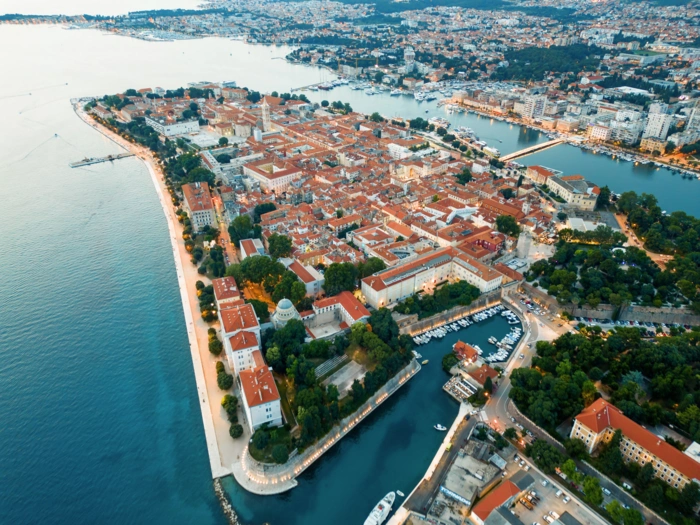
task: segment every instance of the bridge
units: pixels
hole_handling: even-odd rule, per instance
[[[134,156],[134,153],[122,153],[114,155],[109,155],[105,157],[95,158],[86,158],[80,161],[75,162],[68,164],[72,168],[82,167],[84,166],[117,160]]]
[[[565,142],[565,139],[561,138],[558,138],[517,151],[504,156],[499,157],[499,161],[507,162],[530,154],[539,151],[552,147]]]

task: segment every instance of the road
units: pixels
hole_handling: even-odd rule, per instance
[[[226,262],[227,266],[239,262],[237,252],[235,247],[231,242],[226,223],[224,219],[225,214],[224,211],[224,203],[219,195],[214,195],[212,198],[214,203],[220,232],[219,243],[223,245],[225,252]]]
[[[515,351],[514,355],[507,367],[497,389],[484,409],[490,425],[500,432],[517,423],[532,433],[535,438],[543,439],[555,446],[562,448],[560,443],[552,439],[538,427],[531,424],[514,410],[509,412],[510,402],[508,395],[511,388],[510,377],[512,370],[521,366],[529,366],[536,351],[536,342],[542,340],[552,340],[558,337],[570,329],[569,324],[559,322],[555,316],[553,320],[546,316],[538,316],[524,308],[518,300],[504,297],[504,302],[509,303],[510,307],[521,312],[525,310],[524,316],[531,330],[527,342],[519,351]],[[584,474],[599,478],[601,487],[607,489],[611,492],[611,496],[605,496],[604,506],[614,500],[637,510],[643,514],[646,523],[655,524],[667,523],[648,511],[633,497],[618,486],[600,477],[599,473],[584,463],[576,462],[579,468]],[[515,353],[523,353],[525,357],[519,360]]]
[[[625,215],[620,213],[616,213],[615,217],[619,225],[621,230],[628,238],[627,244],[630,246],[634,246],[646,252],[647,256],[651,259],[664,271],[666,264],[673,256],[654,253],[649,251],[644,248],[644,243],[638,238],[633,230],[627,226],[626,221],[627,220]]]

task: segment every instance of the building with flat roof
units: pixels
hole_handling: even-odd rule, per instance
[[[214,227],[216,223],[215,209],[211,197],[208,184],[204,182],[187,183],[182,186],[183,197],[183,206],[190,218],[193,230],[198,233],[206,226]]]
[[[582,440],[590,454],[599,445],[610,441],[618,429],[622,435],[620,447],[625,462],[633,461],[641,465],[651,463],[654,469],[654,475],[680,491],[688,483],[694,481],[700,484],[700,464],[645,428],[625,416],[621,410],[601,398],[597,400],[576,416],[570,437]]]

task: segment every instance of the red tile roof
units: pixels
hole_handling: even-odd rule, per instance
[[[221,318],[223,331],[226,333],[231,333],[240,330],[247,330],[260,327],[259,323],[252,305],[248,304],[242,305],[225,305],[220,309],[219,314]]]
[[[509,501],[512,498],[521,492],[519,488],[510,480],[506,480],[477,503],[472,512],[481,519],[482,522],[497,508]]]
[[[491,377],[492,381],[498,377],[498,373],[494,369],[486,364],[474,371],[468,374],[478,383],[483,386],[485,382],[487,377]]]
[[[576,417],[576,421],[598,434],[608,427],[621,430],[622,434],[690,479],[700,479],[700,464],[696,462],[661,438],[657,436],[625,416],[620,409],[600,398],[586,408]]]
[[[358,321],[365,317],[369,317],[370,313],[360,301],[349,291],[344,291],[339,294],[334,296],[318,300],[313,303],[314,310],[338,304],[340,304],[353,320],[354,321]]]
[[[289,265],[288,269],[298,276],[300,280],[306,284],[314,282],[316,280],[306,269],[302,264],[295,260],[292,264]]]
[[[468,344],[458,340],[453,346],[453,350],[457,356],[463,359],[472,360],[478,357],[478,352],[472,346]]]
[[[258,341],[254,333],[244,330],[242,330],[229,338],[229,342],[233,352],[237,351],[252,348],[258,348]]]
[[[240,297],[240,292],[238,289],[236,281],[233,277],[224,277],[222,278],[214,279],[212,282],[214,289],[215,298],[219,301],[230,299],[234,299]]]
[[[183,195],[187,203],[187,205],[191,211],[201,211],[213,209],[213,206],[209,190],[209,185],[205,182],[200,182],[198,183],[189,183],[182,186]]]
[[[239,376],[246,402],[249,407],[252,407],[279,400],[280,396],[271,372],[267,366],[258,366],[258,367],[240,372]]]

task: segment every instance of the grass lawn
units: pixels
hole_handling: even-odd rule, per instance
[[[275,373],[273,374],[281,399],[281,407],[286,421],[292,428],[298,426],[288,399],[286,379],[279,374]]]
[[[274,445],[282,444],[286,446],[288,451],[290,451],[291,445],[291,437],[290,432],[283,427],[276,427],[267,431],[270,438],[265,448],[261,450],[256,447],[252,441],[249,446],[249,451],[252,457],[258,461],[269,463],[276,463],[272,457],[272,449],[276,446]]]
[[[351,343],[349,347],[346,349],[346,353],[351,359],[355,361],[359,364],[364,366],[368,371],[372,371],[376,368],[376,364],[370,358],[366,350],[355,343]]]

